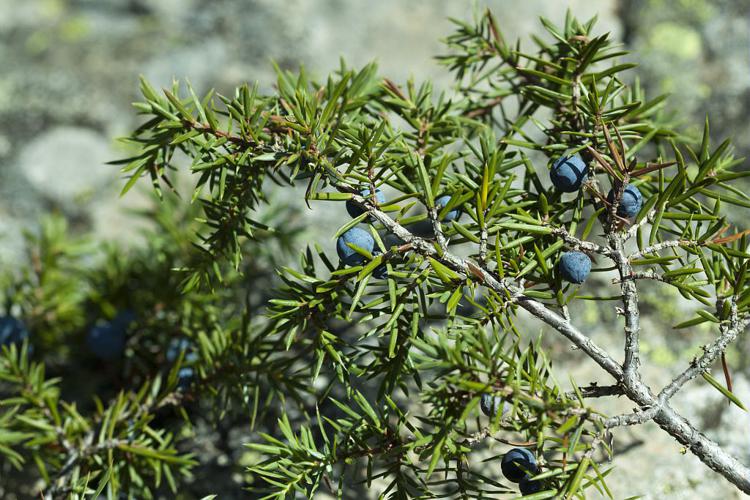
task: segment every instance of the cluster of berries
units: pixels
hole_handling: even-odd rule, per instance
[[[351,244],[376,256],[380,252],[376,247],[375,240],[369,231],[358,227],[353,227],[345,232],[338,238],[336,247],[338,256],[343,264],[350,266],[356,266],[364,263],[365,257],[354,249]],[[347,211],[352,218],[358,217],[364,213],[363,209],[350,199],[346,204]],[[461,213],[457,207],[449,211],[442,217],[442,222],[449,222],[460,218]],[[387,279],[388,275],[387,268],[384,263],[373,271],[373,276],[379,279]],[[436,207],[439,211],[446,207],[451,199],[450,195],[443,195],[435,200]],[[386,203],[385,197],[380,189],[375,189],[375,199],[378,205]],[[370,197],[370,189],[365,189],[359,193],[364,197]]]
[[[121,311],[110,321],[99,321],[89,329],[86,339],[86,344],[93,355],[104,361],[111,361],[121,357],[125,349],[128,331],[131,325],[136,319],[135,312],[126,309]],[[0,346],[19,345],[30,336],[29,331],[23,321],[10,315],[0,317]],[[171,363],[175,361],[181,353],[185,351],[184,360],[188,363],[194,363],[198,357],[191,343],[186,339],[174,339],[169,345],[166,355],[167,360]],[[178,387],[185,390],[193,381],[195,375],[193,367],[181,367],[178,373]],[[29,344],[29,352],[33,351],[33,346]]]
[[[563,156],[555,161],[550,171],[550,178],[555,189],[564,192],[576,192],[581,188],[589,173],[587,165],[578,153],[571,156]],[[570,251],[563,254],[559,263],[559,270],[563,279],[572,283],[579,284],[583,283],[589,275],[591,268],[591,261],[587,254],[577,251]],[[636,217],[643,205],[643,196],[635,185],[627,184],[624,189],[617,208],[617,215],[626,218]],[[616,192],[613,188],[608,194],[607,199],[610,204],[615,203]]]
[[[135,314],[129,310],[122,310],[110,321],[99,322],[90,329],[87,338],[87,344],[92,353],[98,358],[107,361],[114,360],[122,356],[125,348],[129,327],[136,319]],[[189,340],[182,338],[172,340],[167,349],[166,358],[169,363],[174,363],[184,351],[183,360],[190,365],[197,360],[198,356]],[[183,390],[188,388],[194,379],[195,375],[194,369],[189,366],[182,366],[178,372],[178,388]]]
[[[86,341],[89,348],[94,355],[103,360],[111,360],[120,356],[124,350],[128,326],[136,319],[131,310],[120,311],[113,320],[105,322],[99,322],[89,330]],[[12,316],[2,316],[0,320],[0,345],[20,344],[29,337],[29,332],[23,321]],[[29,345],[29,351],[33,347]]]
[[[541,491],[542,487],[542,482],[533,480],[533,476],[539,472],[536,459],[530,451],[524,448],[514,448],[507,452],[504,456],[501,463],[501,469],[503,474],[508,480],[519,484],[519,488],[522,495],[529,495]],[[492,419],[501,411],[503,417],[511,410],[510,405],[500,397],[485,393],[481,396],[480,403],[480,407],[483,413]]]
[[[103,360],[112,360],[120,356],[124,350],[127,330],[130,324],[136,319],[132,311],[126,310],[121,312],[111,321],[97,323],[89,330],[86,341],[89,348],[94,355]],[[2,316],[0,320],[0,345],[20,344],[29,337],[29,332],[23,321],[12,316]],[[32,350],[31,343],[28,350]]]

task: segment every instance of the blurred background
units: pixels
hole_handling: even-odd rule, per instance
[[[492,7],[508,39],[523,38],[540,30],[539,15],[561,23],[567,7],[581,20],[598,14],[598,32],[608,32],[638,54],[632,57],[642,64],[636,72],[651,95],[671,92],[670,108],[681,112],[686,132],[695,132],[709,113],[714,141],[731,135],[741,157],[750,150],[750,0],[580,0],[576,1],[498,0],[474,3],[452,0],[213,0],[0,0],[0,265],[14,267],[22,261],[22,232],[35,227],[43,213],[60,211],[81,231],[93,230],[99,237],[127,242],[137,233],[124,209],[146,203],[146,194],[133,192],[123,199],[117,197],[123,182],[117,168],[104,164],[125,154],[116,140],[139,122],[130,103],[138,99],[138,75],[143,74],[157,87],[169,86],[173,78],[188,78],[201,94],[213,86],[223,93],[246,81],[259,81],[262,89],[270,92],[274,77],[271,59],[290,70],[302,64],[314,75],[323,76],[336,67],[341,56],[354,67],[376,59],[383,73],[395,81],[434,79],[440,88],[450,86],[449,74],[432,57],[444,52],[440,40],[452,30],[449,18],[470,19],[474,8]],[[740,498],[732,489],[653,425],[619,433],[614,464],[624,467],[611,478],[615,499],[640,494],[647,498]],[[708,433],[750,463],[747,414],[725,404],[717,392],[704,384],[692,384],[677,404]],[[644,348],[653,377],[666,377],[694,353],[695,343],[669,337],[670,320],[681,312],[665,310],[662,296],[651,296],[653,318],[645,323]],[[750,402],[749,369],[742,350],[730,352],[738,395]],[[583,319],[593,336],[602,335],[599,310],[586,309]],[[579,381],[596,380],[597,372],[578,368]],[[561,345],[560,379],[566,379],[565,345]],[[619,348],[617,338],[601,342]]]

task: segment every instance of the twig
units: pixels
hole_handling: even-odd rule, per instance
[[[485,268],[487,264],[487,245],[488,233],[485,225],[482,225],[480,233],[479,258],[480,264]]]
[[[689,367],[672,380],[668,385],[664,387],[658,395],[659,402],[666,402],[686,383],[708,369],[716,360],[747,326],[750,321],[747,317],[739,319],[736,302],[733,298],[730,309],[730,318],[728,322],[724,323],[720,326],[720,335],[712,344],[704,347],[704,352],[699,358],[692,361]]]
[[[637,280],[646,279],[658,281],[666,283],[671,283],[672,279],[663,275],[657,273],[653,271],[647,271],[643,272],[633,272],[629,275],[621,278],[612,278],[612,284],[621,284],[626,281],[630,281]]]
[[[630,227],[626,233],[626,240],[632,238],[637,232],[639,228],[648,223],[652,223],[656,213],[656,209],[653,209],[648,212],[648,214],[641,219],[638,223],[634,224]]]
[[[639,425],[653,419],[661,409],[660,406],[654,406],[646,409],[640,409],[631,413],[610,417],[604,420],[604,426],[609,429],[616,427],[625,426]]]
[[[552,234],[562,239],[570,246],[574,249],[581,250],[591,253],[594,253],[606,256],[611,257],[612,251],[608,248],[589,241],[582,240],[572,235],[564,228],[554,228],[551,234]]]
[[[701,242],[694,240],[670,240],[661,242],[645,248],[638,252],[631,254],[628,258],[631,262],[636,259],[644,257],[646,255],[656,253],[668,248],[695,246],[701,246]]]
[[[468,276],[488,287],[504,295],[530,313],[554,328],[570,340],[616,379],[620,379],[622,375],[622,370],[619,364],[589,338],[577,329],[567,320],[541,303],[524,295],[522,288],[515,286],[507,279],[500,279],[488,270],[482,268],[470,260],[459,257],[447,251],[439,255],[433,244],[427,240],[414,235],[372,204],[370,200],[354,193],[352,199],[367,209],[372,217],[379,222],[388,230],[405,242],[412,244],[413,250],[423,255],[435,258],[448,267],[464,276]],[[340,187],[345,192],[346,187]]]
[[[440,221],[438,218],[437,209],[436,207],[431,207],[427,210],[432,223],[433,231],[439,246],[443,252],[447,251],[447,241],[443,232]]]
[[[634,281],[627,278],[634,274],[630,262],[624,252],[624,237],[611,230],[608,237],[613,254],[612,255],[619,273],[623,305],[623,313],[625,320],[625,353],[623,368],[626,384],[631,383],[634,379],[639,378],[638,371],[640,365],[639,350],[639,337],[640,327],[637,288]]]
[[[96,454],[102,451],[106,451],[118,447],[123,441],[115,439],[105,441],[94,445],[93,441],[95,433],[91,431],[85,436],[83,444],[79,449],[75,449],[70,452],[67,459],[58,472],[49,489],[44,495],[44,500],[51,500],[60,495],[65,493],[65,489],[69,486],[62,480],[71,474],[76,464],[82,459]]]

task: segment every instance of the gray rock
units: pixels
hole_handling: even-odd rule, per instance
[[[19,218],[10,216],[5,211],[0,209],[0,265],[17,267],[19,262],[23,262],[23,231],[25,226],[24,221]]]
[[[103,165],[114,156],[105,138],[88,129],[73,127],[58,127],[37,137],[27,145],[21,153],[18,160],[18,168],[27,181],[46,198],[63,205],[68,205],[84,196],[94,195],[98,189],[114,180],[116,169]]]
[[[216,75],[216,68],[226,66],[230,57],[227,46],[219,37],[202,41],[198,45],[181,48],[177,48],[160,53],[144,65],[142,72],[155,88],[170,88],[174,79],[184,81],[187,77],[195,88],[201,93],[212,85],[220,75]]]

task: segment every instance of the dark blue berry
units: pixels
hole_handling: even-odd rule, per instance
[[[0,317],[0,345],[10,346],[12,344],[21,345],[23,341],[29,337],[29,333],[24,323],[20,320],[11,316]]]
[[[571,156],[565,156],[561,157],[555,161],[550,171],[550,178],[554,187],[559,191],[568,192],[574,192],[579,190],[586,179],[588,174],[588,167],[579,154]]]
[[[357,227],[353,227],[339,237],[337,243],[337,252],[340,259],[344,264],[351,266],[361,265],[364,261],[365,257],[354,250],[347,244],[352,244],[368,252],[372,252],[374,248],[375,244],[374,240],[371,234],[367,231]]]
[[[87,338],[87,345],[94,355],[101,359],[108,360],[116,359],[121,356],[125,348],[127,332],[130,325],[135,319],[135,314],[129,310],[122,310],[110,321],[97,324],[92,327],[89,332]]]
[[[531,473],[536,474],[538,470],[536,459],[530,451],[524,448],[514,448],[504,455],[501,464],[501,469],[504,476],[509,480],[516,483],[520,482],[527,473]]]
[[[89,332],[87,339],[87,345],[95,356],[102,359],[109,360],[118,358],[123,352],[125,345],[125,330],[112,325],[111,323],[104,323],[92,327]]]
[[[579,284],[584,282],[587,278],[591,270],[591,260],[586,254],[576,251],[564,252],[559,263],[559,270],[563,279],[569,282]]]
[[[503,416],[507,413],[508,409],[506,404],[501,397],[490,394],[482,394],[480,401],[480,407],[483,413],[491,418],[493,418],[498,412],[502,411]]]
[[[533,476],[525,475],[519,483],[519,488],[522,495],[530,495],[542,491],[542,485],[540,481],[536,481],[532,480]]]
[[[183,390],[188,389],[193,382],[195,377],[194,369],[190,367],[183,367],[179,369],[177,376],[177,388]]]
[[[434,228],[431,220],[428,218],[409,224],[407,228],[413,235],[424,238],[434,238]]]
[[[639,212],[643,204],[643,197],[638,188],[632,185],[625,186],[625,188],[617,210],[617,215],[627,218],[635,217]],[[614,189],[609,192],[607,199],[608,199],[609,203],[614,203],[615,193]]]
[[[392,233],[387,233],[382,239],[386,251],[390,250],[393,246],[400,246],[404,244],[404,241],[396,235]]]

